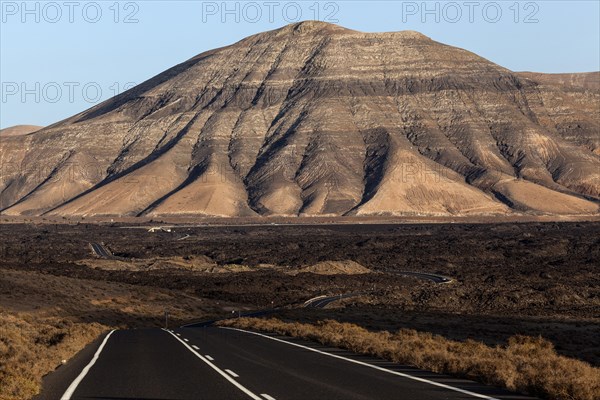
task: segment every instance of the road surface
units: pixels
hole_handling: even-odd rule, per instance
[[[321,296],[313,298],[305,302],[303,306],[305,308],[323,308],[327,305],[331,303],[345,299],[356,297],[361,295],[365,293],[348,293],[344,294],[329,296]]]
[[[114,257],[110,251],[105,247],[101,244],[97,243],[89,243],[92,248],[92,249],[97,256],[101,258],[110,259],[114,258]]]
[[[444,283],[448,283],[453,282],[451,278],[440,275],[420,272],[406,271],[385,271],[388,273],[396,274],[406,276],[410,276],[419,278],[432,281],[432,282],[440,284]]]
[[[170,331],[155,329],[115,331],[100,339],[45,379],[43,393],[37,400],[129,399],[178,400],[226,399],[282,400],[287,399],[359,400],[374,399],[441,400],[493,399],[512,400],[531,398],[514,394],[468,381],[435,374],[299,340],[224,328],[183,328]]]
[[[304,308],[323,308],[327,305],[334,302],[363,295],[368,293],[349,293],[345,294],[326,296],[327,295],[320,296],[307,300],[303,305]],[[443,284],[452,282],[451,278],[435,274],[409,271],[400,271],[396,272],[387,272],[405,276],[410,276],[431,281],[438,284]]]
[[[335,295],[323,295],[312,298],[302,304],[302,308],[323,308],[329,304],[345,299],[352,298],[367,294],[367,292],[359,292],[357,293],[350,293]],[[417,272],[402,271],[397,274],[413,276],[423,279],[429,280],[439,284],[448,283],[452,281],[452,279],[443,276]],[[256,317],[271,314],[280,310],[277,308],[272,308],[255,311],[242,312],[238,315],[241,317]],[[227,316],[219,319],[195,322],[182,326],[185,328],[198,328],[211,326],[218,321],[231,318],[231,314]]]

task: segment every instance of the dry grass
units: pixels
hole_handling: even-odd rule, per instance
[[[162,325],[164,309],[168,309],[174,323],[200,318],[220,312],[229,305],[224,302],[218,306],[214,301],[196,298],[184,292],[116,283],[61,277],[37,273],[0,269],[0,400],[18,400],[29,399],[39,392],[42,377],[56,368],[63,360],[67,360],[109,328],[121,328],[158,326]]]
[[[55,318],[36,319],[30,315],[11,315],[4,313],[0,313],[0,400],[18,400],[30,398],[39,392],[39,383],[41,377],[58,366],[62,360],[67,360],[109,327],[94,323],[75,323],[67,319]]]
[[[595,368],[584,362],[558,355],[555,351],[552,343],[540,337],[513,336],[506,346],[491,347],[479,342],[468,340],[464,342],[452,341],[439,336],[407,329],[402,329],[394,333],[386,331],[372,332],[356,325],[329,320],[319,322],[315,324],[290,323],[275,319],[263,319],[241,318],[221,322],[222,325],[271,332],[316,341],[325,345],[344,348],[357,353],[367,354],[404,364],[408,364],[430,371],[454,375],[552,400],[600,400],[600,369]]]

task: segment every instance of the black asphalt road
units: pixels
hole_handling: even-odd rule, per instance
[[[346,293],[348,294],[329,296],[324,296],[308,300],[304,305],[305,308],[322,308],[331,303],[344,299],[356,297],[366,293]],[[416,277],[417,278],[431,281],[438,284],[450,283],[453,279],[440,275],[427,273],[407,271],[392,272],[399,275]]]
[[[120,400],[125,399],[182,400],[221,399],[249,399],[246,395],[201,361],[169,333],[159,329],[131,330],[116,331],[111,335],[97,360],[75,390],[71,399],[93,399]],[[59,400],[81,371],[81,369],[59,377],[58,381],[54,381],[52,375],[47,378],[43,392],[39,399]],[[87,354],[87,361],[92,360],[92,354]]]
[[[109,259],[113,258],[113,254],[102,245],[98,243],[90,243],[91,246],[95,254],[100,257]]]
[[[416,277],[422,279],[429,280],[435,283],[441,284],[442,283],[448,283],[452,281],[452,279],[447,277],[435,274],[425,273],[421,272],[405,271],[389,271],[387,272],[397,274],[399,275]]]
[[[346,293],[348,294],[330,296],[326,296],[312,299],[306,302],[304,305],[305,308],[323,308],[327,305],[331,303],[345,299],[350,298],[356,297],[361,295],[361,293]]]
[[[350,298],[356,297],[369,293],[363,292],[357,293],[349,293],[329,296],[325,295],[310,299],[303,304],[303,308],[323,308],[329,304],[335,302]],[[438,284],[450,283],[452,279],[444,276],[419,272],[401,271],[397,274],[408,276],[413,276],[422,279],[428,280]],[[230,315],[221,319],[211,320],[206,320],[192,323],[182,326],[185,328],[195,328],[208,327],[219,321],[230,318],[232,316]],[[241,313],[240,317],[254,317],[266,315],[276,312],[278,308],[273,308]]]
[[[284,399],[363,400],[370,399],[447,400],[492,398],[517,400],[529,398],[471,382],[422,371],[336,349],[322,347],[313,343],[275,336],[262,335],[222,328],[211,327],[207,328],[181,328],[170,332],[158,329],[115,331],[108,339],[97,359],[75,389],[70,399],[107,399],[114,400],[133,399],[162,400],[243,399],[280,400]],[[59,399],[93,357],[102,341],[98,341],[45,379],[43,395],[37,399]]]

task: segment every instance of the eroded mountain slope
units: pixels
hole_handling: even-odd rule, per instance
[[[416,32],[363,33],[320,22],[303,22],[246,38],[233,45],[203,53],[98,106],[29,135],[1,138],[0,206],[5,214],[101,215],[213,215],[217,216],[387,214],[452,215],[533,212],[560,214],[598,214],[600,191],[600,89],[589,83],[593,78],[546,79],[538,74],[514,73],[467,51],[442,44]]]

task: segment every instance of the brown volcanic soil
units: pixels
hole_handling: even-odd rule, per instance
[[[440,333],[456,339],[472,338],[498,344],[514,333],[546,336],[555,343],[559,352],[600,365],[600,223],[577,223],[471,224],[264,226],[198,227],[175,227],[173,233],[148,233],[145,229],[92,225],[3,225],[0,233],[2,269],[74,279],[155,288],[213,301],[237,303],[238,307],[255,308],[296,304],[318,295],[364,291],[364,296],[324,310],[287,310],[284,317],[311,320],[334,317],[379,329],[409,327]],[[373,273],[327,275],[301,272],[319,263],[346,260],[357,262]],[[94,268],[89,242],[103,242],[120,260],[114,263],[138,265],[134,268]],[[453,277],[454,283],[439,285],[399,276],[401,270],[426,271]],[[139,265],[149,265],[158,259],[176,261],[183,264],[140,270]],[[210,264],[221,268],[218,273],[185,267],[186,263]]]

